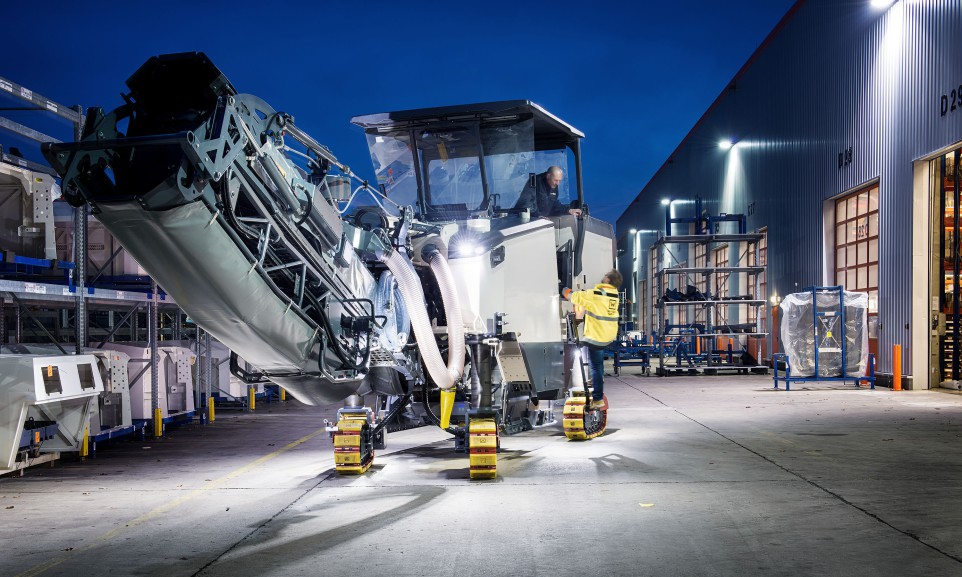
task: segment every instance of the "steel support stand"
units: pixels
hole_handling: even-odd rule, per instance
[[[74,210],[74,230],[75,288],[75,349],[77,354],[82,354],[87,344],[87,305],[85,297],[86,289],[88,251],[87,240],[87,207],[85,205]],[[79,120],[74,124],[74,137],[78,142],[83,136],[83,109],[79,105],[72,108],[77,112]]]
[[[211,382],[212,376],[213,361],[211,351],[211,337],[209,333],[205,331],[204,334],[205,359],[204,366],[204,383],[205,399],[212,399],[212,386]]]
[[[201,345],[201,331],[200,327],[195,327],[194,337],[195,359],[193,371],[194,377],[193,393],[195,402],[195,407],[200,417],[200,421],[201,425],[206,425],[207,421],[206,400],[201,391],[202,382],[201,378],[202,374],[201,369],[202,364]]]
[[[14,307],[15,313],[15,321],[14,332],[15,344],[22,344],[22,337],[23,339],[22,331],[23,315],[22,308],[18,305]]]
[[[151,405],[154,424],[154,437],[161,437],[163,433],[162,413],[159,403],[159,367],[158,357],[159,353],[157,340],[158,314],[157,316],[158,298],[156,282],[151,281],[151,298],[148,304],[148,344],[150,349],[151,387]]]

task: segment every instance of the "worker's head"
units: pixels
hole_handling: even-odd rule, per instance
[[[546,182],[550,188],[555,188],[559,186],[563,179],[564,175],[563,170],[557,166],[550,166],[545,173]]]
[[[612,270],[605,274],[602,280],[602,284],[608,284],[616,288],[616,289],[620,287],[623,281],[622,275],[616,270],[612,269]]]

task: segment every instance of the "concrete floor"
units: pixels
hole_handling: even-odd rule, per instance
[[[856,390],[827,383],[774,392],[767,377],[664,378],[623,375],[605,381],[611,406],[608,433],[590,442],[567,442],[558,425],[503,439],[496,481],[468,481],[466,456],[456,454],[447,434],[426,428],[392,434],[367,476],[335,477],[330,440],[323,431],[323,417],[332,418],[335,407],[311,408],[294,402],[259,406],[256,414],[221,413],[213,426],[184,426],[162,440],[128,442],[101,449],[96,459],[29,471],[23,478],[0,478],[0,575],[125,575],[204,576],[292,575],[663,576],[962,576],[962,395],[923,391]]]

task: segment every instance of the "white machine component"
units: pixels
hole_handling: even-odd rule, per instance
[[[91,215],[88,219],[87,240],[89,265],[109,278],[137,276],[142,277],[147,275],[146,271],[142,268],[105,227]],[[74,252],[74,219],[71,206],[59,202],[64,206],[64,210],[56,209],[54,217],[56,232],[56,254],[61,260],[72,261]]]
[[[84,354],[93,355],[96,359],[103,389],[96,402],[91,404],[89,422],[89,435],[94,438],[101,434],[132,426],[130,396],[128,380],[128,368],[129,356],[123,352],[90,347],[84,349]],[[19,354],[55,356],[62,354],[54,346],[31,344],[5,345],[12,353]]]
[[[56,433],[46,436],[37,449],[46,453],[78,450],[81,444],[91,404],[103,390],[103,385],[95,356],[89,355],[57,356],[31,355],[0,355],[0,473],[17,469],[17,456],[25,431],[29,433],[45,423],[56,423]]]
[[[85,354],[91,354],[97,357],[101,378],[104,385],[104,390],[96,403],[92,405],[91,409],[89,433],[92,438],[112,430],[121,429],[132,425],[131,402],[128,377],[129,361],[130,357],[126,353],[114,350],[88,349]]]
[[[162,419],[194,412],[193,379],[192,368],[195,361],[195,354],[184,346],[158,345],[158,396],[157,405],[161,410]],[[109,343],[106,348],[129,355],[128,372],[131,403],[131,417],[135,420],[153,419],[152,410],[150,352],[150,347],[140,341],[132,343]]]
[[[246,398],[249,385],[241,379],[230,373],[230,357],[231,351],[223,344],[218,341],[211,340],[211,352],[213,357],[211,379],[211,393],[219,392],[234,398]],[[264,389],[264,382],[254,384],[257,393],[262,393]],[[247,366],[246,362],[238,357],[238,364],[242,367]]]
[[[53,201],[60,197],[60,189],[53,176],[0,162],[0,218],[5,224],[0,229],[0,250],[9,251],[17,255],[33,258],[50,260],[57,258],[54,220]],[[73,257],[62,259],[73,261]]]

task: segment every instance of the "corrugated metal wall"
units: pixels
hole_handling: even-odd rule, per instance
[[[806,286],[830,283],[834,278],[826,277],[825,246],[834,246],[834,231],[823,227],[824,201],[878,179],[880,187],[879,341],[880,371],[890,373],[892,343],[903,344],[903,371],[912,374],[910,324],[928,319],[911,319],[911,275],[926,274],[926,262],[915,272],[911,258],[913,162],[962,140],[962,109],[941,116],[940,97],[962,84],[962,0],[898,0],[884,11],[872,7],[868,0],[801,0],[732,82],[616,223],[625,252],[618,261],[622,271],[633,271],[628,229],[664,229],[664,211],[659,205],[661,198],[690,199],[700,195],[710,212],[748,213],[749,229],[769,227],[769,290],[784,295]],[[851,163],[839,167],[838,155],[852,147]],[[725,137],[738,143],[726,152],[717,145]],[[646,260],[639,259],[640,278],[646,278]],[[640,238],[642,248],[647,249],[653,237]],[[692,208],[683,205],[676,209],[681,213]]]

